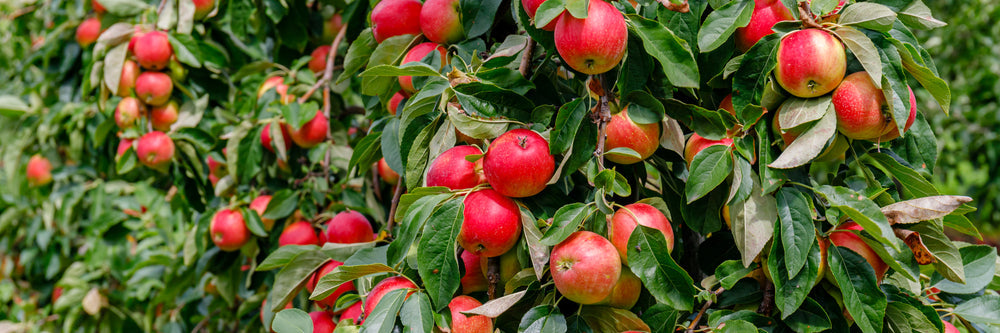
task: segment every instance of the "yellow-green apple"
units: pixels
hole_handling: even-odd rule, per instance
[[[826,31],[818,29],[804,29],[787,34],[779,43],[776,59],[777,65],[774,71],[777,83],[792,95],[803,98],[810,98],[824,95],[837,88],[844,78],[846,67],[846,55],[843,44],[835,37]]]
[[[465,273],[460,281],[462,289],[461,290],[462,294],[468,294],[480,291],[486,291],[488,287],[488,282],[487,280],[480,262],[483,257],[469,251],[463,251],[460,257]]]
[[[384,0],[375,5],[371,13],[372,31],[376,41],[379,43],[388,38],[401,35],[417,35],[421,33],[420,18],[420,14],[422,5],[420,1],[414,0]]]
[[[511,249],[517,242],[521,233],[520,211],[516,203],[512,200],[491,189],[485,189],[470,193],[465,197],[463,214],[464,218],[458,237],[458,243],[467,251],[485,257],[493,257],[501,255]]]
[[[477,300],[469,296],[462,295],[456,297],[451,300],[448,305],[451,315],[451,320],[450,332],[457,333],[492,333],[494,329],[491,318],[481,315],[466,315],[461,312],[475,309],[483,304]]]
[[[765,36],[775,32],[771,29],[775,23],[787,20],[793,20],[794,18],[790,10],[780,0],[754,0],[754,8],[751,16],[750,21],[746,27],[738,28],[735,32],[735,39],[736,47],[742,52],[746,52],[757,42]]]
[[[641,225],[659,230],[665,238],[668,252],[672,251],[674,242],[673,231],[671,224],[664,214],[658,209],[648,204],[642,203],[634,203],[625,206],[617,210],[612,216],[608,228],[608,235],[610,240],[620,255],[622,262],[628,263],[627,257],[628,243],[631,234],[638,225]]]
[[[718,145],[733,146],[733,140],[729,138],[724,138],[720,140],[710,140],[701,136],[695,132],[691,134],[691,135],[687,142],[684,153],[684,157],[690,167],[690,165],[694,158],[699,152],[708,147],[714,145]]]
[[[76,42],[82,47],[86,47],[96,42],[101,33],[101,23],[99,19],[91,17],[81,22],[76,31]]]
[[[358,301],[346,309],[340,316],[339,320],[342,321],[348,319],[353,320],[353,323],[357,324],[361,322],[362,308],[363,302]]]
[[[465,32],[461,19],[459,0],[426,0],[423,5],[420,14],[420,28],[426,38],[431,41],[438,44],[450,44],[458,42],[465,38]]]
[[[828,241],[833,245],[847,248],[862,256],[870,264],[874,271],[878,282],[880,283],[889,267],[878,255],[875,251],[864,242],[860,237],[850,230],[860,231],[864,228],[852,220],[839,225],[829,233]],[[832,281],[835,279],[827,278]]]
[[[327,61],[328,56],[331,48],[329,45],[324,45],[319,47],[318,47],[311,53],[311,57],[308,66],[310,70],[318,75],[324,71],[326,67]]]
[[[624,16],[610,3],[601,0],[589,1],[587,18],[581,19],[568,15],[561,15],[555,27],[554,37],[556,49],[567,65],[575,70],[585,74],[598,74],[606,72],[616,66],[623,57],[626,49],[628,33]]]
[[[516,274],[522,270],[522,268],[517,258],[517,251],[512,249],[512,250],[505,253],[499,257],[499,267],[498,275],[499,273],[498,289],[503,291],[508,281],[510,281]],[[480,257],[480,266],[484,276],[489,273],[489,258],[485,257]]]
[[[390,114],[395,116],[397,114],[399,106],[403,101],[406,97],[403,91],[397,91],[391,98],[388,103],[387,107]]]
[[[547,0],[521,0],[522,6],[530,19],[534,20],[536,12],[543,2]],[[561,14],[551,21],[545,26],[540,29],[544,30],[549,31],[554,31],[556,27],[557,22],[562,15]]]
[[[633,164],[644,160],[652,155],[656,151],[660,144],[660,126],[659,122],[648,124],[640,124],[633,121],[628,114],[628,107],[613,116],[606,126],[606,133],[605,149],[610,150],[616,148],[630,148],[639,154],[640,158],[622,155],[605,155],[609,161],[620,164]]]
[[[93,10],[99,15],[100,15],[106,12],[106,10],[104,6],[96,0],[91,0],[90,2]]]
[[[600,302],[609,296],[620,277],[622,264],[614,245],[602,236],[589,231],[576,231],[562,242],[553,247],[550,258],[550,266],[552,279],[558,291],[569,300],[581,304],[594,304]]]
[[[426,42],[415,46],[408,51],[402,60],[401,65],[411,62],[418,62],[425,58],[430,53],[435,50],[440,54],[440,63],[442,68],[446,61],[446,49],[436,43]],[[400,76],[399,81],[401,88],[406,92],[411,94],[416,92],[411,76]]]
[[[895,127],[885,98],[881,90],[876,87],[866,71],[849,74],[833,94],[833,105],[837,115],[838,130],[849,138],[857,140],[870,140],[878,138],[888,133],[891,127]]]
[[[165,169],[170,163],[175,151],[175,146],[171,138],[162,132],[157,131],[153,131],[144,135],[137,141],[136,148],[136,152],[140,162],[146,166],[155,169]]]
[[[395,185],[399,182],[400,176],[398,173],[389,167],[384,157],[378,161],[376,169],[379,176],[386,183],[391,185]]]
[[[128,97],[132,95],[132,91],[135,87],[137,78],[141,72],[137,63],[131,60],[126,60],[123,65],[117,92],[117,95],[123,97]]]
[[[142,113],[143,105],[138,99],[131,97],[126,97],[120,100],[115,109],[114,118],[116,125],[123,130],[135,126]]]
[[[412,289],[406,294],[406,298],[413,293],[417,287],[414,283],[405,277],[399,276],[393,276],[385,279],[376,284],[371,290],[365,298],[363,310],[364,318],[367,319],[369,315],[375,308],[382,298],[391,291],[399,289]]]
[[[355,286],[352,280],[341,285],[337,288],[327,297],[323,299],[315,301],[315,303],[322,307],[332,310],[336,305],[337,299],[346,292],[355,291]],[[322,266],[313,275],[307,282],[306,288],[310,294],[313,293],[321,278],[331,273],[337,267],[343,265],[343,263],[335,260],[331,260]]]
[[[322,142],[326,139],[329,128],[329,122],[327,118],[323,113],[322,110],[318,110],[313,118],[301,126],[301,128],[297,129],[292,128],[290,132],[291,139],[299,146],[307,149],[315,146]]]
[[[264,127],[260,135],[261,143],[265,148],[273,153],[275,152],[274,144],[271,134],[270,125],[272,124],[268,123]],[[281,123],[280,127],[283,141],[285,146],[285,151],[291,150],[292,141],[287,124]]]
[[[216,0],[193,0],[195,8],[194,17],[195,20],[199,20],[206,17],[216,6]]]
[[[910,107],[910,112],[907,120],[904,126],[904,134],[911,127],[915,120],[916,114],[916,103],[915,96],[911,88],[908,86],[909,97]],[[888,133],[880,137],[877,141],[882,142],[893,140],[900,137],[900,133],[894,122],[888,125],[889,127]]]
[[[334,323],[332,314],[326,311],[316,311],[308,313],[311,319],[313,327],[312,332],[315,333],[332,333],[336,328],[336,324]]]
[[[238,210],[222,209],[215,214],[210,225],[210,232],[212,241],[220,250],[229,252],[238,250],[249,241],[251,235],[245,224],[242,214]]]
[[[337,214],[325,224],[326,230],[325,236],[326,242],[337,243],[358,243],[367,242],[375,240],[373,228],[366,217],[357,211],[345,211]]]
[[[642,288],[642,283],[639,278],[626,267],[622,267],[621,271],[621,275],[607,298],[601,301],[600,304],[605,304],[614,307],[627,310],[632,308],[638,301]]]
[[[476,146],[461,145],[446,150],[433,161],[428,169],[426,180],[426,186],[444,186],[454,190],[466,189],[471,188],[486,182],[482,169],[483,159],[481,158],[474,162],[470,162],[465,158],[470,155],[479,155],[484,153]]]
[[[142,73],[137,77],[135,85],[135,91],[136,95],[143,103],[155,106],[163,105],[169,101],[173,90],[173,84],[171,78],[167,74],[160,72],[154,72],[148,71]]]
[[[271,195],[261,195],[256,198],[249,204],[249,208],[255,211],[259,216],[264,226],[265,230],[270,231],[273,227],[275,221],[272,219],[264,218],[264,214],[270,201],[271,201],[272,197]]]
[[[519,198],[532,196],[541,192],[555,172],[555,161],[549,151],[549,145],[547,141],[534,131],[527,129],[513,129],[499,136],[491,143],[483,158],[482,168],[486,179],[493,189],[505,196]]]
[[[51,171],[53,167],[50,161],[46,158],[40,155],[33,155],[29,160],[26,166],[25,176],[30,186],[37,187],[46,185],[52,182],[52,178]]]
[[[135,140],[134,139],[126,138],[122,138],[119,143],[118,148],[117,146],[116,159],[120,158],[130,149],[131,149]]]
[[[162,131],[169,131],[171,126],[177,121],[179,112],[177,102],[173,100],[163,105],[153,107],[150,112],[149,117],[152,126],[155,130]]]
[[[279,246],[294,245],[321,245],[318,236],[310,223],[305,221],[298,221],[293,223],[286,225],[279,237]]]
[[[136,39],[132,50],[136,60],[143,68],[151,70],[160,70],[166,67],[173,53],[172,47],[167,34],[161,31],[153,31],[143,34]]]

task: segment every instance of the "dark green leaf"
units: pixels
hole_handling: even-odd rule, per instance
[[[811,249],[815,243],[816,237],[809,201],[802,192],[786,186],[777,192],[776,197],[781,234],[781,240],[788,276],[796,276],[805,265]]]
[[[272,329],[277,333],[309,333],[313,332],[313,321],[307,313],[299,309],[293,309],[284,309],[277,313],[276,313],[271,325]]]
[[[805,302],[793,313],[785,317],[783,322],[796,332],[805,333],[813,333],[826,331],[832,328],[830,319],[821,305],[811,298],[806,298]]]
[[[878,287],[874,270],[863,257],[847,248],[831,245],[828,249],[828,257],[829,267],[842,292],[845,305],[848,311],[855,320],[857,325],[866,333],[875,332],[881,332],[887,302],[886,297]]]
[[[405,300],[400,311],[400,318],[406,332],[419,333],[424,332],[428,333],[433,332],[433,316],[434,312],[432,311],[430,301],[426,293],[421,291],[413,294]]]
[[[867,231],[876,239],[897,251],[900,250],[893,241],[896,237],[884,215],[876,204],[868,198],[852,190],[845,187],[825,185],[817,188],[817,194],[820,194],[833,208],[837,208],[863,227]]]
[[[463,219],[463,201],[456,199],[444,203],[441,207],[431,215],[429,222],[425,227],[419,245],[420,250],[417,255],[418,269],[434,306],[435,311],[439,311],[447,306],[460,284],[461,275],[456,253],[457,245],[457,239]]]
[[[666,304],[677,310],[684,311],[691,311],[694,305],[694,297],[697,292],[694,287],[694,281],[671,257],[667,248],[666,241],[662,233],[654,228],[638,225],[629,238],[627,255],[631,271],[636,274],[658,302]]]
[[[594,208],[589,205],[582,203],[571,203],[558,209],[553,216],[552,224],[546,231],[540,242],[547,246],[554,246],[560,243],[576,231],[585,219],[594,213]]]
[[[744,56],[737,71],[734,73],[732,86],[733,92],[732,102],[735,110],[741,110],[748,105],[759,105],[766,85],[770,77],[770,74],[776,63],[776,50],[780,39],[777,34],[769,34],[758,41]]]
[[[349,79],[368,63],[369,59],[376,48],[379,44],[375,41],[374,37],[369,28],[361,32],[356,40],[352,42],[344,59],[344,70],[339,76],[336,81],[337,84]]]
[[[747,26],[750,21],[754,8],[754,2],[734,0],[711,12],[706,19],[698,33],[698,45],[701,53],[705,53],[713,50],[725,43],[736,29]]]
[[[587,103],[582,103],[588,99],[580,98],[572,101],[561,106],[557,114],[555,126],[550,135],[550,154],[563,154],[569,149],[574,141],[581,123],[588,111]]]
[[[1000,324],[1000,296],[991,294],[987,294],[968,300],[957,305],[953,312],[966,320],[977,323],[996,325]]]
[[[380,263],[350,266],[344,265],[338,266],[329,273],[321,277],[317,282],[314,290],[309,298],[312,300],[321,300],[326,298],[332,294],[335,290],[343,284],[370,275],[396,272],[392,268]]]
[[[722,287],[726,289],[732,289],[737,282],[759,267],[757,263],[752,263],[750,266],[746,267],[738,260],[728,260],[716,267],[715,272],[716,279],[718,279]]]
[[[306,245],[301,245],[289,244],[291,245],[282,246],[268,255],[256,268],[257,271],[266,271],[285,266],[286,265],[297,256],[303,253],[318,250],[320,248],[312,244]]]
[[[732,172],[733,166],[733,159],[729,147],[722,145],[713,145],[704,149],[696,154],[691,164],[691,172],[685,190],[687,203],[691,203],[707,194],[722,183]]]
[[[687,88],[699,88],[699,68],[687,42],[677,36],[669,29],[658,22],[650,20],[634,14],[629,14],[627,17],[632,31],[642,39],[646,51],[660,62],[663,71],[673,86]]]
[[[533,308],[526,313],[521,319],[518,329],[518,333],[560,333],[568,331],[565,317],[559,311],[559,309],[550,305],[541,305]]]
[[[361,332],[388,333],[392,332],[400,309],[411,290],[405,289],[396,289],[385,294],[368,316],[361,327]]]

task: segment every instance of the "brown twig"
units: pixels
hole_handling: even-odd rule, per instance
[[[713,302],[710,298],[703,306],[687,328],[686,333],[692,333],[699,322],[701,318],[708,309],[713,303]],[[721,287],[712,293],[716,296],[720,294],[726,289]]]
[[[318,88],[332,79],[332,72],[334,68],[334,60],[337,56],[339,45],[345,37],[346,31],[348,29],[341,29],[335,38],[331,45],[331,49],[328,54],[326,67],[321,77],[303,96],[299,98],[299,103],[305,103]],[[330,114],[326,114],[328,118]]]
[[[681,13],[687,13],[690,11],[690,7],[688,1],[684,0],[682,4],[678,4],[670,0],[656,0],[669,10]]]
[[[769,315],[773,310],[775,306],[775,288],[774,284],[770,281],[766,281],[764,288],[764,293],[762,298],[761,303],[757,311],[758,314]]]
[[[489,256],[487,264],[487,270],[486,274],[489,285],[487,290],[489,299],[491,300],[495,299],[496,295],[496,287],[500,280],[500,256],[490,257]]]
[[[521,62],[519,67],[519,71],[524,78],[529,79],[528,73],[531,68],[531,61],[535,45],[535,42],[529,37],[526,43],[525,48],[523,52]]]
[[[395,220],[394,217],[395,216],[399,201],[405,186],[401,177],[399,183],[395,187],[395,191],[391,203],[390,210],[388,218],[388,224],[386,230],[391,235]]]
[[[824,28],[813,19],[811,9],[809,3],[806,1],[801,1],[798,8],[799,12],[800,19],[804,27],[821,29]]]
[[[611,118],[608,96],[606,93],[600,96],[599,105],[596,109],[596,113],[591,116],[597,124],[599,129],[597,146],[594,155],[598,158],[597,162],[599,171],[603,171],[605,168],[603,160],[604,149],[606,138],[606,127]],[[602,86],[604,83],[604,75],[602,74],[596,79],[601,81]],[[604,89],[605,93],[608,89]]]

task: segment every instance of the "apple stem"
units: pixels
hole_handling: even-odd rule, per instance
[[[403,178],[400,178],[400,180],[395,187],[395,191],[391,202],[390,211],[388,217],[387,232],[391,235],[395,221],[394,217],[396,213],[397,207],[404,188]]]
[[[499,274],[500,256],[494,257],[489,257],[487,263],[487,277],[489,285],[488,290],[488,296],[490,300],[495,299],[496,291],[496,287],[500,279]]]
[[[712,299],[709,299],[703,306],[700,310],[696,316],[692,321],[685,332],[688,333],[692,333],[704,314],[713,303]],[[726,289],[721,287],[712,293],[717,296],[723,292]]]
[[[810,5],[807,1],[799,2],[799,8],[798,6],[800,20],[801,20],[804,27],[810,28],[823,29],[823,27],[814,20],[812,14],[811,10]]]
[[[535,44],[534,40],[529,37],[526,43],[525,48],[523,52],[521,62],[519,67],[519,71],[523,77],[530,80],[529,75],[530,66]]]

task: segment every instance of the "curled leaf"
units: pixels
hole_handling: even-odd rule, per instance
[[[894,231],[897,237],[903,240],[911,250],[917,263],[921,265],[927,265],[936,261],[926,246],[924,245],[919,233],[911,230],[901,229],[895,229]]]
[[[922,221],[937,219],[946,216],[965,203],[971,202],[972,198],[965,196],[943,195],[919,198],[895,203],[881,208],[881,210],[888,220],[890,225],[897,224],[910,224]]]

